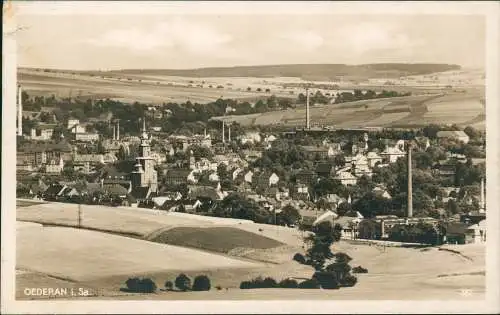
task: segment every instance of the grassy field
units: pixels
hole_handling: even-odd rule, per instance
[[[484,129],[485,109],[481,102],[481,94],[474,93],[470,94],[445,94],[423,95],[385,99],[370,100],[310,107],[310,116],[312,124],[330,126],[337,128],[382,127],[420,127],[431,123],[440,124],[456,124],[465,126],[470,125]],[[305,126],[306,109],[302,106],[295,109],[240,116],[217,117],[213,119],[237,122],[244,126],[261,125]]]
[[[275,240],[253,233],[232,227],[206,227],[202,228],[192,227],[176,227],[157,234],[152,237],[148,237],[147,239],[154,242],[180,246],[198,248],[216,252],[228,253],[236,248],[246,248],[265,249],[277,247],[283,244]]]
[[[18,230],[17,241],[17,268],[31,270],[64,279],[83,282],[115,275],[124,275],[129,276],[168,270],[190,270],[228,268],[248,268],[260,266],[259,264],[187,248],[162,244],[109,234],[79,229],[56,227],[31,227]]]
[[[19,289],[43,283],[52,286],[92,288],[100,294],[96,298],[139,299],[298,299],[437,299],[484,298],[485,245],[457,245],[421,249],[390,247],[354,243],[343,241],[334,244],[333,251],[347,252],[353,259],[351,266],[361,265],[369,270],[368,274],[359,275],[359,283],[353,288],[331,291],[317,290],[257,290],[245,291],[237,289],[240,282],[259,276],[270,276],[278,280],[289,277],[300,278],[309,278],[313,271],[311,267],[298,264],[292,260],[294,253],[303,252],[300,232],[295,229],[250,223],[246,221],[228,220],[184,214],[158,214],[150,210],[98,207],[91,207],[83,214],[87,224],[119,232],[126,231],[136,233],[137,237],[133,238],[81,229],[44,226],[35,223],[17,222],[17,298],[30,299]],[[208,274],[214,286],[222,286],[221,291],[179,293],[165,292],[145,296],[126,293],[119,290],[130,276],[150,276],[161,288],[166,280],[173,280],[181,271],[193,277],[199,274]],[[54,203],[17,208],[18,216],[24,216],[23,220],[56,224],[69,222],[75,214],[74,206]],[[172,237],[165,242],[178,244],[183,246],[166,245],[141,239]],[[460,295],[464,288],[470,293],[466,298]],[[199,247],[200,251],[187,247]]]
[[[223,83],[211,78],[212,84],[208,82],[202,87],[188,83],[187,79],[174,77],[156,78],[136,76],[122,76],[110,74],[109,76],[94,76],[65,73],[53,73],[37,72],[29,70],[19,70],[18,77],[20,82],[28,93],[34,95],[49,95],[53,94],[59,97],[79,97],[86,98],[96,96],[105,97],[131,103],[136,101],[153,103],[184,102],[188,101],[200,103],[207,103],[222,98],[253,100],[274,94],[283,97],[297,97],[292,95],[288,91],[280,90],[276,87],[268,86],[273,89],[272,93],[256,92],[257,87],[264,88],[268,85],[255,83],[253,79],[240,80],[239,87],[228,86],[226,82],[229,82],[231,78],[224,78]],[[253,91],[246,91],[247,87],[251,87]],[[224,88],[216,88],[220,85]]]

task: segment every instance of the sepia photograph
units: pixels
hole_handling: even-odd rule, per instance
[[[498,2],[411,2],[404,5],[400,2],[249,2],[3,1],[2,170],[2,198],[2,312],[113,312],[223,313],[394,312],[500,313],[498,278],[499,114]]]

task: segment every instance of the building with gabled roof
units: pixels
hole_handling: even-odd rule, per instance
[[[457,140],[466,144],[468,143],[470,139],[468,135],[463,131],[459,130],[460,131],[438,131],[436,135],[438,139],[452,139]]]

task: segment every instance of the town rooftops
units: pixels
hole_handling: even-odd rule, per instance
[[[30,152],[34,153],[37,152],[52,151],[71,152],[72,148],[70,144],[66,142],[62,141],[64,142],[54,143],[35,143],[25,144],[21,146],[18,150],[20,152],[24,152],[28,153]]]

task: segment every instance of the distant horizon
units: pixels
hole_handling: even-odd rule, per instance
[[[262,67],[285,66],[307,66],[330,65],[360,66],[375,65],[379,65],[383,64],[390,65],[402,64],[407,65],[442,65],[459,66],[461,70],[486,70],[482,67],[466,66],[458,64],[450,63],[415,62],[385,62],[383,63],[361,63],[357,64],[355,63],[351,64],[345,63],[294,63],[272,64],[265,64],[243,65],[240,64],[231,66],[211,66],[203,67],[181,68],[127,68],[93,69],[58,68],[50,67],[26,66],[18,65],[17,69],[44,69],[58,71],[64,71],[101,72],[136,70],[172,70],[176,71],[189,70],[215,69],[226,68],[228,69],[233,68],[242,68],[251,67],[255,68]]]

